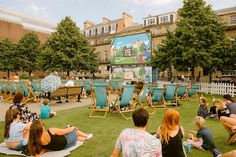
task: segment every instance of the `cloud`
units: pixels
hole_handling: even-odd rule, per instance
[[[41,11],[43,11],[47,8],[38,6],[36,4],[32,4],[26,8],[28,10],[32,12],[39,13]]]

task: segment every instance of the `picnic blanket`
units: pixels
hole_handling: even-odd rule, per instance
[[[42,157],[64,157],[69,155],[71,151],[75,150],[76,149],[84,143],[80,142],[76,142],[78,143],[74,146],[64,150],[58,151],[50,151],[49,153],[49,151],[39,156]],[[4,142],[0,144],[0,154],[12,155],[19,156],[27,156],[23,154],[19,151],[12,150],[7,147]]]

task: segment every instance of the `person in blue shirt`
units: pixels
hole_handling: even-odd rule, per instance
[[[48,99],[44,99],[43,102],[42,106],[41,106],[40,110],[41,114],[40,112],[40,118],[45,119],[53,117],[56,115],[56,114],[57,113],[52,111],[50,106],[48,106],[49,104],[49,100]]]
[[[20,112],[16,109],[10,109],[6,111],[5,119],[4,136],[5,142],[8,148],[19,151],[20,151],[27,147],[26,146],[28,142],[29,133],[29,129],[31,124],[31,122],[30,122],[26,124],[21,122],[20,119]]]

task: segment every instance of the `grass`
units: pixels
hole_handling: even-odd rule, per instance
[[[123,129],[129,127],[133,127],[133,124],[131,120],[126,121],[119,114],[113,113],[108,113],[106,119],[94,119],[88,118],[89,110],[86,106],[82,108],[72,109],[59,112],[55,118],[44,120],[43,121],[46,127],[55,127],[64,128],[68,124],[73,125],[77,127],[82,131],[94,134],[94,138],[90,141],[87,142],[71,153],[70,157],[94,157],[92,156],[101,157],[108,157],[113,150],[116,140],[120,133]],[[176,109],[180,112],[181,118],[181,124],[185,131],[185,135],[184,139],[185,141],[190,129],[194,129],[197,130],[196,126],[193,123],[193,119],[196,115],[198,107],[198,101],[181,101],[182,106]],[[221,152],[226,152],[235,149],[235,144],[230,146],[225,144],[228,137],[228,134],[218,120],[208,119],[206,121],[207,125],[211,130],[217,146]],[[161,122],[166,109],[158,109],[156,113],[150,117],[148,124],[148,132],[155,132]],[[212,156],[210,152],[206,151],[205,152],[193,149],[191,153],[187,153],[189,157],[199,157],[197,156],[206,157],[210,157]],[[3,131],[0,134],[0,142],[4,141],[3,140]],[[0,129],[3,130],[4,124],[2,121],[0,124]],[[211,102],[212,96],[207,95],[209,102]],[[215,96],[216,98],[220,98],[219,96]],[[1,154],[0,156],[5,156]]]

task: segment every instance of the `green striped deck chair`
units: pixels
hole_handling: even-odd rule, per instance
[[[22,86],[21,82],[14,82],[18,91],[22,94],[24,94],[24,90]]]
[[[188,92],[188,101],[189,99],[194,100],[198,100],[198,95],[197,91],[199,88],[199,86],[195,84],[196,85],[191,85],[191,86]]]
[[[31,81],[31,86],[35,95],[38,96],[40,96],[42,93],[38,85],[37,86],[37,81],[36,83],[33,79],[33,81]]]
[[[92,94],[92,90],[90,82],[87,80],[84,81],[84,85],[86,88],[86,92],[88,96],[91,96]]]
[[[134,111],[133,104],[133,94],[135,86],[136,85],[125,85],[123,91],[120,95],[121,96],[118,96],[114,104],[113,104],[117,110],[123,117],[123,118],[127,120],[133,118],[130,116],[128,117],[124,114],[127,113],[125,114],[130,113],[132,113]]]
[[[179,99],[183,98],[184,97],[186,93],[187,85],[178,85],[177,95]]]
[[[163,104],[168,105],[173,105],[177,106],[178,105],[177,100],[177,84],[166,84],[166,89],[165,96],[164,100],[165,98],[165,103]]]
[[[107,113],[108,111],[109,113],[109,103],[110,105],[109,95],[107,95],[106,88],[106,84],[94,84],[93,87],[94,92],[93,92],[94,94],[92,96],[92,100],[91,109],[90,107],[91,111],[89,117],[104,118],[106,117]],[[100,115],[92,115],[96,112],[104,112],[104,115],[98,116]]]
[[[149,93],[148,94],[149,90],[149,85],[146,84],[146,86],[145,84],[139,93],[136,99],[136,102],[141,106],[139,107],[144,107],[146,102],[146,97]]]
[[[3,97],[5,92],[6,91],[4,86],[3,85],[2,81],[0,79],[0,85],[1,93],[0,93]]]

